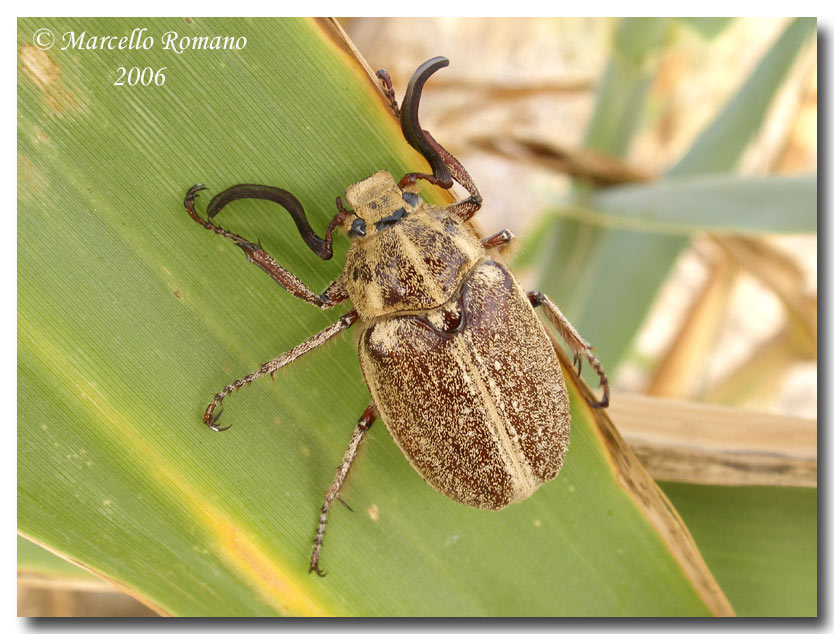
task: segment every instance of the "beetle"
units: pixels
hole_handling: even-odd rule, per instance
[[[332,325],[218,392],[205,410],[203,421],[212,431],[220,431],[218,406],[230,393],[289,364],[358,323],[358,350],[360,365],[372,399],[360,417],[321,509],[308,572],[324,575],[318,564],[329,511],[343,484],[365,434],[379,415],[410,464],[436,490],[459,503],[494,511],[529,497],[541,484],[557,477],[569,444],[570,414],[565,384],[553,344],[535,310],[539,306],[570,349],[579,368],[584,357],[599,375],[603,396],[592,407],[607,407],[610,397],[607,377],[591,348],[548,297],[539,291],[525,293],[510,270],[492,253],[514,237],[506,230],[481,240],[467,223],[482,205],[481,195],[464,167],[419,125],[418,108],[425,80],[450,61],[437,56],[417,67],[399,109],[389,74],[382,69],[376,73],[407,142],[427,159],[432,173],[407,173],[398,183],[388,171],[380,171],[346,189],[347,209],[337,197],[337,210],[322,239],[312,230],[301,203],[288,191],[272,186],[244,184],[232,186],[210,199],[205,219],[196,212],[195,201],[204,185],[191,186],[184,201],[189,217],[206,229],[233,241],[251,260],[291,294],[325,311],[348,300],[354,305]],[[304,242],[320,259],[332,258],[332,233],[337,228],[347,233],[351,241],[342,274],[321,294],[316,294],[258,245],[212,222],[227,204],[247,197],[275,202],[289,212]],[[470,195],[446,208],[429,204],[418,195],[418,179],[449,190],[456,180]]]

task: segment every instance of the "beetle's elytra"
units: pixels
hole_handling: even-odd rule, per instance
[[[417,114],[422,88],[429,76],[449,63],[439,56],[418,67],[408,86],[402,108],[398,108],[387,72],[378,71],[392,108],[399,118],[405,139],[429,161],[432,174],[408,173],[397,183],[389,172],[381,171],[347,188],[345,195],[350,210],[337,198],[338,211],[321,239],[310,227],[301,203],[286,190],[262,185],[235,185],[212,198],[204,220],[193,206],[202,184],[191,187],[184,202],[190,217],[205,228],[232,240],[255,263],[291,294],[325,310],[349,300],[354,308],[325,330],[221,390],[207,407],[203,420],[213,431],[222,431],[215,410],[229,393],[286,365],[359,322],[358,352],[361,368],[373,400],[362,414],[322,507],[309,570],[323,576],[318,563],[328,512],[344,481],[366,431],[379,415],[415,470],[438,491],[461,504],[496,510],[529,497],[541,484],[557,476],[568,447],[570,423],[568,396],[553,345],[534,309],[539,306],[573,352],[577,364],[585,357],[599,375],[604,397],[592,406],[607,407],[609,396],[608,380],[590,345],[582,339],[549,298],[538,292],[525,293],[511,272],[490,253],[513,238],[507,230],[481,240],[466,223],[481,206],[480,194],[463,166],[420,127]],[[259,246],[211,222],[228,203],[241,198],[260,198],[280,204],[291,214],[303,240],[322,260],[332,257],[332,231],[339,227],[351,240],[343,272],[320,296],[314,293]],[[457,181],[471,194],[467,199],[443,208],[424,202],[417,193],[418,178],[448,189]]]

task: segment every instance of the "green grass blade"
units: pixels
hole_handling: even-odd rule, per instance
[[[817,189],[816,176],[790,177],[779,176],[742,178],[732,175],[709,175],[684,178],[668,178],[649,185],[616,187],[602,191],[592,198],[588,207],[572,206],[561,208],[557,213],[602,226],[665,233],[689,234],[699,231],[745,233],[817,233]]]
[[[406,145],[378,89],[330,23],[296,20],[142,20],[158,45],[126,58],[120,51],[39,51],[30,44],[35,29],[128,35],[136,21],[124,19],[21,19],[19,25],[18,474],[19,532],[121,586],[162,613],[181,615],[700,615],[729,612],[729,607],[673,515],[649,493],[654,485],[636,465],[622,470],[632,457],[573,389],[572,447],[561,476],[523,503],[496,514],[459,506],[430,489],[410,467],[381,424],[372,430],[342,496],[355,512],[334,508],[323,555],[324,580],[306,573],[320,502],[368,397],[350,333],[227,401],[223,422],[234,426],[222,435],[209,432],[199,420],[213,392],[332,323],[340,313],[324,313],[293,298],[247,261],[236,247],[192,223],[181,206],[186,188],[199,181],[216,191],[238,182],[262,182],[287,188],[303,201],[313,226],[321,232],[335,212],[334,198],[348,185],[381,168],[400,174],[425,166]],[[262,245],[314,289],[323,289],[339,272],[347,240],[337,239],[334,260],[324,263],[305,249],[288,215],[262,201],[245,201],[224,210],[223,224]],[[170,29],[193,36],[234,34],[248,38],[245,50],[165,52],[157,39]],[[165,87],[114,87],[116,68],[125,63],[168,69]]]

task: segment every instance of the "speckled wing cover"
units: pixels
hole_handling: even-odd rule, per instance
[[[360,335],[359,352],[362,369],[382,418],[394,439],[416,470],[438,491],[463,504],[495,510],[530,496],[541,484],[557,476],[569,443],[570,415],[565,383],[551,342],[518,281],[505,266],[487,257],[475,266],[455,297],[439,308],[421,315],[401,315],[372,321]]]

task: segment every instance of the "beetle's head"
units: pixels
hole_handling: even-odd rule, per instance
[[[352,238],[368,237],[391,226],[410,213],[419,203],[419,197],[414,193],[402,191],[390,173],[386,171],[379,171],[370,177],[347,188],[345,196],[355,215],[347,220],[348,235]]]

